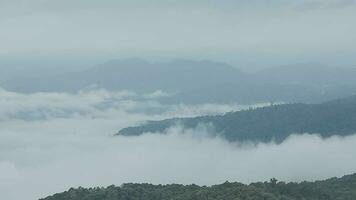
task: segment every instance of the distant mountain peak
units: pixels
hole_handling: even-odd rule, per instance
[[[121,59],[113,59],[106,62],[101,65],[147,65],[152,64],[148,62],[148,61],[141,58],[135,57],[131,58]]]

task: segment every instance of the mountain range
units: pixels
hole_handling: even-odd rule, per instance
[[[225,63],[205,60],[201,61],[187,60],[175,60],[167,62],[149,62],[138,59],[114,60],[75,72],[55,73],[48,73],[39,77],[40,72],[30,73],[25,77],[2,80],[0,86],[8,90],[27,93],[40,92],[75,92],[88,88],[97,88],[111,90],[130,90],[140,93],[149,93],[160,90],[176,95],[159,99],[163,103],[171,104],[182,103],[190,104],[213,103],[234,103],[247,104],[271,102],[283,102],[292,103],[297,102],[318,103],[332,99],[351,95],[356,93],[356,68],[331,67],[319,64],[301,64],[290,66],[268,68],[257,72],[249,73]],[[32,78],[31,74],[38,74]]]

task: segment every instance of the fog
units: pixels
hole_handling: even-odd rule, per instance
[[[164,105],[155,99],[168,94],[163,91],[157,91],[151,94],[140,94],[130,91],[86,90],[74,94],[60,93],[43,93],[23,94],[0,90],[0,189],[1,199],[14,200],[33,200],[78,186],[88,187],[118,185],[128,182],[146,182],[159,184],[174,183],[209,185],[221,183],[225,181],[237,181],[245,183],[268,180],[273,177],[286,181],[317,180],[352,173],[356,170],[355,155],[356,135],[344,138],[334,137],[327,139],[322,139],[316,135],[305,134],[293,135],[281,144],[266,144],[230,143],[223,139],[211,136],[211,125],[203,124],[194,129],[188,130],[178,126],[170,128],[167,135],[147,134],[137,137],[112,136],[121,128],[141,123],[147,120],[225,113],[230,111],[259,106],[268,106],[268,104],[250,105],[236,105],[232,104],[220,105],[212,104],[194,105]]]

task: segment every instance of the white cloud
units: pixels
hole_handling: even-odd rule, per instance
[[[356,137],[323,139],[316,136],[305,135],[292,137],[280,145],[270,144],[261,144],[256,146],[232,144],[218,138],[203,137],[195,138],[196,130],[192,130],[182,135],[177,128],[168,135],[148,135],[127,138],[121,137],[114,138],[96,137],[48,137],[44,135],[34,136],[25,139],[17,138],[18,142],[28,144],[9,150],[10,158],[5,158],[5,165],[0,172],[7,182],[0,187],[1,192],[5,199],[34,199],[65,190],[71,187],[82,186],[86,187],[105,186],[112,184],[120,185],[125,182],[178,183],[214,184],[226,181],[239,181],[247,183],[253,181],[268,180],[272,177],[288,181],[314,180],[337,176],[354,172],[356,168],[356,163],[353,158],[356,154],[354,147],[356,143]],[[193,137],[190,133],[194,133]]]
[[[2,109],[0,113],[0,121],[13,120],[44,120],[59,119],[63,120],[75,118],[85,118],[89,119],[122,117],[124,115],[128,116],[124,118],[129,118],[130,114],[144,115],[146,112],[151,114],[145,118],[160,119],[170,117],[187,117],[211,114],[219,114],[243,109],[251,107],[257,107],[266,106],[270,104],[245,105],[227,104],[214,104],[190,105],[181,104],[173,105],[167,105],[159,103],[156,99],[168,95],[172,95],[160,90],[153,93],[140,95],[130,91],[108,91],[103,89],[93,90],[87,90],[81,91],[75,94],[63,93],[42,93],[24,94],[12,92],[0,89],[0,105]]]
[[[150,99],[154,99],[168,97],[175,95],[173,94],[172,94],[165,92],[161,90],[157,90],[153,92],[148,94],[144,95],[144,98]]]

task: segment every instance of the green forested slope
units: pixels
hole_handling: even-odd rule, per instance
[[[209,187],[205,186],[189,185],[180,185],[176,184],[168,185],[136,184],[124,184],[120,187],[112,186],[105,188],[94,188],[88,189],[82,188],[74,189],[42,199],[43,200],[356,200],[356,174],[338,178],[334,178],[322,181],[295,183],[289,183],[279,182],[273,178],[268,182],[253,183],[249,185],[245,185],[240,183],[225,183]]]
[[[230,141],[242,141],[249,140],[259,142],[268,142],[274,140],[280,143],[290,135],[296,133],[317,133],[324,137],[336,135],[344,136],[356,133],[356,95],[348,98],[340,99],[320,104],[288,104],[278,105],[229,113],[219,116],[204,116],[192,118],[177,118],[158,121],[150,121],[143,125],[134,127],[125,128],[119,131],[118,135],[133,136],[149,132],[154,133],[165,133],[165,130],[177,124],[184,126],[184,128],[194,128],[200,124],[213,124],[215,129],[214,133],[220,135]]]

